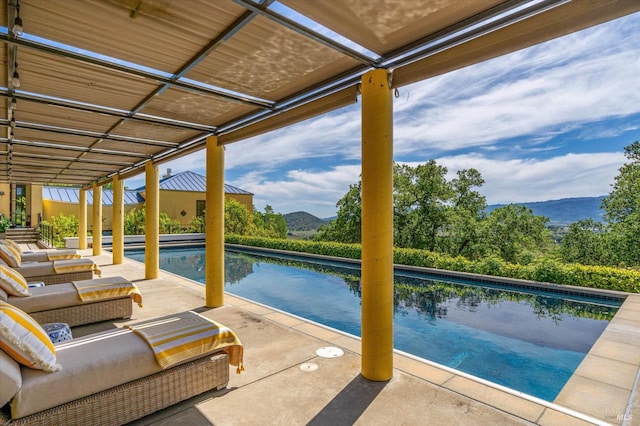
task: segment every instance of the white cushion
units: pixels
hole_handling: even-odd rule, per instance
[[[0,408],[12,399],[14,395],[18,392],[22,384],[22,378],[20,366],[17,362],[3,351],[0,349]]]

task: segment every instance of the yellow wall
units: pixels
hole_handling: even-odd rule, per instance
[[[169,190],[160,190],[160,212],[164,212],[172,219],[179,221],[182,228],[188,228],[191,220],[195,217],[197,201],[200,200],[205,201],[205,192],[200,192]],[[250,213],[253,212],[253,194],[230,194],[226,193],[224,199],[234,199],[244,205]],[[180,214],[184,211],[184,215]]]
[[[0,195],[0,214],[6,218],[10,219],[10,184],[6,183],[0,183],[0,192],[5,193],[2,195]]]
[[[42,200],[43,208],[43,220],[51,221],[51,217],[63,214],[66,216],[72,215],[77,217],[79,213],[79,207],[77,203],[61,202],[49,200]],[[102,225],[104,230],[112,230],[112,218],[113,210],[112,206],[103,206],[102,212],[103,220]],[[141,208],[143,204],[137,204],[135,205],[125,205],[124,212],[127,213],[135,207]],[[88,230],[92,230],[92,220],[90,216],[87,221],[87,226]],[[91,212],[93,207],[92,204],[87,204],[87,211]]]
[[[201,192],[178,191],[172,190],[160,190],[159,202],[160,206],[159,211],[166,213],[171,219],[179,221],[182,228],[188,228],[191,220],[196,214],[196,200],[205,200],[205,193]],[[51,217],[60,215],[61,213],[66,216],[71,215],[78,216],[78,203],[61,202],[49,200],[41,200],[42,205],[40,209],[43,214],[43,220],[51,221]],[[224,199],[234,199],[244,205],[250,213],[253,212],[253,194],[230,194],[226,193]],[[112,206],[103,206],[103,230],[112,230]],[[6,200],[6,205],[7,217],[9,209],[8,189],[5,196],[0,196],[0,209],[2,209]],[[134,208],[143,208],[143,203],[134,205],[125,205],[124,211],[125,215]],[[37,226],[37,212],[34,217],[32,213],[32,226]],[[87,226],[90,231],[92,228],[92,221],[89,216]],[[92,205],[88,204],[87,208],[89,212],[92,211]],[[183,209],[186,214],[182,217],[181,213]],[[42,191],[40,186],[40,200],[42,196]],[[2,189],[2,184],[0,184],[0,192]],[[35,200],[31,201],[35,206]],[[145,196],[144,192],[140,195]]]
[[[38,222],[39,216],[43,216],[42,185],[36,184],[27,185],[27,190],[28,208],[27,215],[30,216],[30,224],[27,226],[33,227],[37,227],[39,223]]]

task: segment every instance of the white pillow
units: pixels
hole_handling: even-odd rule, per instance
[[[10,267],[2,265],[0,265],[0,287],[9,295],[23,297],[31,295],[26,279],[17,271]]]
[[[59,371],[62,367],[56,361],[55,348],[48,335],[34,319],[18,308],[5,302],[0,302],[0,348],[17,362],[31,368],[52,372]]]
[[[0,240],[0,244],[1,243],[8,245],[12,247],[21,255],[23,252],[22,248],[19,244],[12,240],[8,239],[3,239],[5,240]]]
[[[21,255],[16,249],[11,246],[7,244],[0,244],[0,257],[10,266],[15,268],[20,266],[21,260]]]

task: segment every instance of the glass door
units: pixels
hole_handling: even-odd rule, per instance
[[[27,196],[26,185],[16,184],[16,199],[15,222],[15,227],[26,227],[27,211]]]

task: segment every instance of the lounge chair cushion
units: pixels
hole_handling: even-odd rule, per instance
[[[57,358],[63,369],[53,374],[29,369],[22,369],[22,386],[11,402],[12,418],[19,418],[87,396],[161,371],[152,352],[146,342],[130,330],[117,329],[91,335],[56,344]]]
[[[29,313],[44,311],[55,308],[60,308],[78,305],[82,303],[78,295],[76,288],[70,283],[65,283],[40,287],[31,289],[31,297],[9,297],[8,302],[26,312]]]
[[[57,250],[53,250],[30,252],[23,252],[21,255],[21,262],[44,262],[56,260],[69,259],[77,259],[82,257],[80,253],[75,250],[71,249],[65,250],[59,250],[55,249]]]
[[[20,273],[29,281],[29,277],[33,277],[50,275],[57,274],[53,266],[53,262],[32,262],[28,263],[26,262],[21,264],[19,268],[14,268]]]
[[[33,318],[18,308],[6,302],[0,302],[0,348],[19,363],[31,368],[51,372],[59,371],[60,366],[56,364],[56,356],[55,349],[48,335]]]
[[[22,297],[30,296],[29,288],[26,279],[18,272],[9,266],[0,265],[0,286],[8,295]]]
[[[15,268],[20,266],[21,260],[21,256],[19,252],[13,247],[7,244],[0,244],[0,257],[10,266]]]
[[[15,395],[22,385],[22,379],[20,366],[16,361],[3,351],[0,349],[0,407],[4,406]]]

